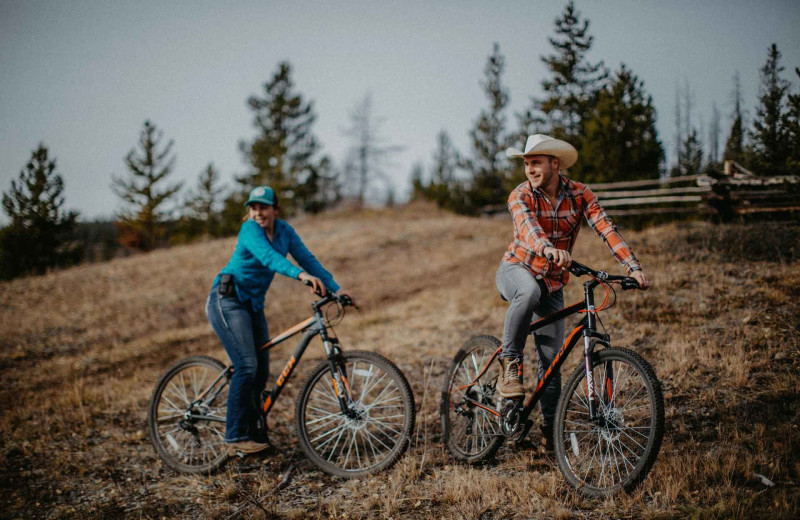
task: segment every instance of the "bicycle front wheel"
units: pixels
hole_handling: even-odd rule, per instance
[[[154,390],[148,409],[148,432],[157,454],[169,467],[181,473],[205,473],[217,469],[227,458],[224,440],[228,392],[228,377],[224,373],[225,365],[218,360],[205,356],[194,356],[179,361],[167,369]]]
[[[392,362],[376,353],[365,351],[354,351],[342,354],[337,364],[351,399],[342,407],[328,361],[322,362],[308,378],[298,398],[296,409],[296,424],[301,447],[313,463],[327,473],[344,477],[358,477],[389,468],[402,456],[409,446],[415,422],[415,405],[412,391],[404,375]]]
[[[592,357],[592,378],[597,400],[595,404],[596,416],[593,420],[590,415],[585,368],[582,364],[576,368],[565,386],[557,407],[555,423],[555,454],[561,471],[569,483],[588,496],[607,496],[623,490],[630,491],[643,480],[652,466],[660,449],[664,431],[664,405],[660,385],[651,366],[637,354],[627,349],[607,348],[594,353]]]
[[[499,396],[496,392],[499,363],[487,368],[487,365],[500,347],[500,340],[491,336],[479,336],[470,339],[457,353],[451,367],[442,392],[441,415],[443,438],[448,449],[455,458],[463,462],[474,463],[484,461],[494,456],[505,440],[501,427],[499,412]]]

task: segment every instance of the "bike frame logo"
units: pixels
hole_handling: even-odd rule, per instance
[[[294,365],[296,361],[296,359],[293,354],[289,359],[281,374],[277,380],[277,386],[283,386],[287,378],[291,372]]]

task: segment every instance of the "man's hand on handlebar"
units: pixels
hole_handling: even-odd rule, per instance
[[[648,280],[645,274],[642,270],[637,270],[630,273],[630,277],[634,278],[639,284],[639,288],[643,290],[648,289],[650,285]]]
[[[645,274],[641,269],[634,270],[628,278],[628,282],[624,283],[621,281],[623,277],[611,276],[602,271],[596,271],[578,262],[572,260],[569,252],[550,247],[546,247],[543,251],[546,258],[557,265],[562,266],[558,261],[566,257],[567,262],[565,267],[574,275],[579,276],[588,274],[594,277],[598,277],[603,281],[608,281],[612,283],[621,283],[624,289],[632,289],[637,288],[643,290],[650,288],[650,283]]]
[[[545,247],[543,251],[544,256],[549,260],[559,267],[569,267],[572,261],[571,256],[569,252],[565,250],[561,250],[554,247]]]

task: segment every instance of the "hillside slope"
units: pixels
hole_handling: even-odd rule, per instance
[[[417,204],[403,209],[326,215],[293,222],[306,244],[359,300],[361,311],[351,311],[335,330],[346,348],[373,349],[397,361],[414,388],[419,411],[416,443],[396,469],[363,482],[334,480],[319,472],[294,449],[293,412],[297,389],[322,353],[318,343],[313,343],[270,419],[281,453],[272,457],[230,462],[216,476],[187,478],[172,473],[156,459],[145,435],[145,408],[156,379],[171,362],[189,354],[225,355],[204,317],[203,305],[212,279],[228,259],[236,239],[222,239],[0,284],[1,466],[0,516],[45,518],[174,517],[243,517],[476,518],[688,516],[796,518],[800,501],[800,328],[800,228],[795,224],[763,224],[756,226],[669,225],[625,234],[655,284],[651,291],[620,293],[617,305],[602,317],[616,344],[632,347],[652,363],[664,384],[667,401],[667,434],[656,468],[636,494],[593,502],[572,493],[553,463],[531,451],[516,453],[505,447],[495,465],[471,468],[454,464],[439,445],[438,395],[449,361],[461,343],[474,334],[500,334],[506,305],[494,289],[494,272],[511,237],[510,221],[462,218]],[[266,312],[273,335],[308,316],[311,295],[300,283],[279,277],[270,291]],[[603,243],[585,228],[573,256],[583,263],[620,273]],[[290,463],[299,466],[291,484],[277,496],[271,492]],[[281,366],[294,341],[274,353],[275,364]],[[581,285],[572,282],[567,291],[567,302],[579,298]],[[777,483],[766,488],[757,473]]]

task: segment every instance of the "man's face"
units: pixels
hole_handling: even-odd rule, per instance
[[[524,157],[525,174],[534,189],[549,186],[557,176],[558,168],[558,158],[545,155],[534,155]]]
[[[264,229],[271,228],[277,215],[277,211],[273,206],[260,203],[253,203],[248,206],[249,210],[249,218],[255,220]]]

